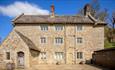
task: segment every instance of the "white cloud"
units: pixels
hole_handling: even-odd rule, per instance
[[[27,2],[16,2],[7,6],[0,6],[0,13],[4,14],[5,15],[10,17],[14,17],[23,13],[25,14],[32,15],[48,15],[49,13],[49,11],[41,8],[38,6],[34,4],[31,4]]]

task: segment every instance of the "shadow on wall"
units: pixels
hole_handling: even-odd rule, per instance
[[[19,31],[15,30],[15,31],[20,37],[27,45],[29,48],[30,52],[33,57],[35,57],[39,56],[40,52],[40,48],[39,50],[35,45],[29,38],[25,36],[21,33]]]
[[[30,49],[30,52],[33,57],[38,57],[40,55],[40,51],[35,51],[37,50]]]

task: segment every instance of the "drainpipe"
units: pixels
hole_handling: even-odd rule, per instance
[[[66,23],[64,23],[64,42],[65,54],[65,65],[67,62],[67,50],[66,47],[67,49],[66,42]]]
[[[76,24],[75,23],[74,27],[75,25],[74,30],[75,28],[74,33],[74,64],[76,64],[76,50],[75,52],[76,48]]]

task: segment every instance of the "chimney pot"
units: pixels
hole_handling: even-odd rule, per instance
[[[89,13],[90,14],[91,9],[91,5],[90,4],[86,4],[84,8],[84,14],[86,17]]]
[[[53,4],[51,6],[51,16],[53,16],[54,18],[55,14],[55,8]]]

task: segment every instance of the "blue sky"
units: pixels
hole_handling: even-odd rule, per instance
[[[90,0],[0,0],[0,36],[2,40],[3,41],[8,35],[12,30],[13,28],[11,20],[16,16],[23,12],[31,14],[34,12],[36,14],[49,14],[50,12],[50,8],[51,4],[54,4],[55,6],[55,13],[59,15],[76,15],[81,8],[83,8],[86,3],[90,3],[92,1]],[[100,5],[101,9],[105,9],[105,8],[107,9],[109,14],[111,15],[112,11],[115,11],[115,0],[99,0]],[[22,7],[25,6],[27,7]],[[29,7],[31,8],[28,8]]]

